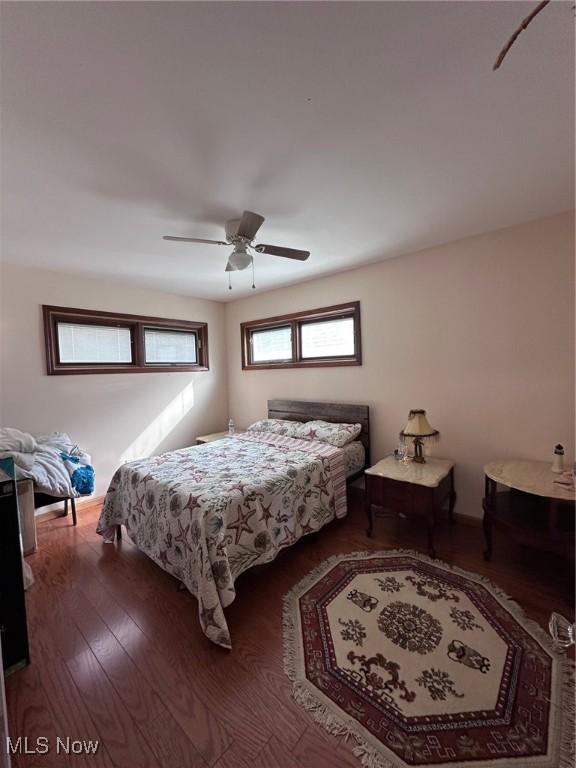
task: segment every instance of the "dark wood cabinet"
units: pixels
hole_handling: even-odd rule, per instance
[[[366,471],[366,495],[365,502],[368,525],[367,535],[372,536],[374,517],[387,517],[396,516],[407,519],[416,518],[421,521],[427,533],[428,549],[431,556],[436,557],[433,539],[438,513],[446,506],[450,521],[452,521],[456,495],[454,485],[454,466],[446,460],[431,460],[425,465],[408,465],[403,467],[393,459],[388,458]],[[397,479],[404,475],[406,479]]]
[[[505,535],[520,544],[535,549],[550,552],[574,562],[575,530],[575,503],[573,490],[565,489],[554,482],[555,476],[551,471],[549,462],[510,460],[499,462],[493,462],[485,466],[485,495],[483,501],[483,525],[486,545],[484,555],[486,561],[492,558],[493,529],[499,530]]]
[[[19,520],[17,500],[16,483],[11,479],[1,479],[0,484],[0,629],[2,640],[2,652],[3,668],[8,673],[23,666],[29,662],[29,652],[21,552]]]

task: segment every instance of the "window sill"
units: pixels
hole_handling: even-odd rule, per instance
[[[362,366],[361,359],[347,360],[340,359],[338,360],[321,360],[293,362],[253,364],[244,363],[241,368],[245,370],[286,369],[301,368],[315,368],[353,366]]]
[[[171,372],[176,373],[202,371],[208,371],[210,368],[201,365],[179,366],[174,366],[150,365],[145,367],[132,365],[121,366],[123,365],[113,366],[106,365],[98,366],[89,366],[57,365],[50,368],[47,372],[48,375],[70,375],[93,374],[110,374],[141,373],[162,373]]]

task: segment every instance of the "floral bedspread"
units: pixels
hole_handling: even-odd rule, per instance
[[[181,580],[198,601],[200,623],[207,638],[224,647],[231,648],[231,638],[223,610],[235,599],[234,582],[241,573],[251,567],[272,561],[280,550],[291,545],[303,536],[318,530],[335,518],[346,515],[346,495],[343,451],[330,445],[265,433],[245,433],[199,446],[175,451],[125,464],[116,471],[108,490],[96,530],[107,540],[113,539],[115,525],[123,524],[134,543],[166,571]]]

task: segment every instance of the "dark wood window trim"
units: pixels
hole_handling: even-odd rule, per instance
[[[92,374],[109,373],[142,373],[204,371],[209,370],[208,347],[208,328],[207,323],[90,310],[42,305],[47,371],[48,375]],[[86,325],[101,325],[128,328],[131,335],[132,363],[60,363],[57,323],[76,323]],[[197,354],[198,362],[194,364],[145,363],[144,329],[156,329],[195,332],[197,339]]]
[[[343,304],[301,312],[266,318],[259,320],[241,323],[242,365],[243,370],[329,367],[362,365],[361,346],[360,301]],[[301,329],[304,324],[311,322],[352,317],[354,321],[354,334],[355,354],[350,356],[303,359],[301,355]],[[253,331],[273,329],[290,325],[292,333],[292,359],[288,361],[253,363],[251,357],[251,336]]]

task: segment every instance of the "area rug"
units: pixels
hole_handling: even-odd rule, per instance
[[[368,768],[400,768],[406,766],[449,766],[455,768],[574,768],[574,666],[553,649],[551,640],[539,626],[525,616],[519,606],[485,579],[415,552],[397,551],[340,555],[325,561],[286,595],[284,607],[284,669],[293,682],[295,699],[330,732],[354,737],[356,754]]]

